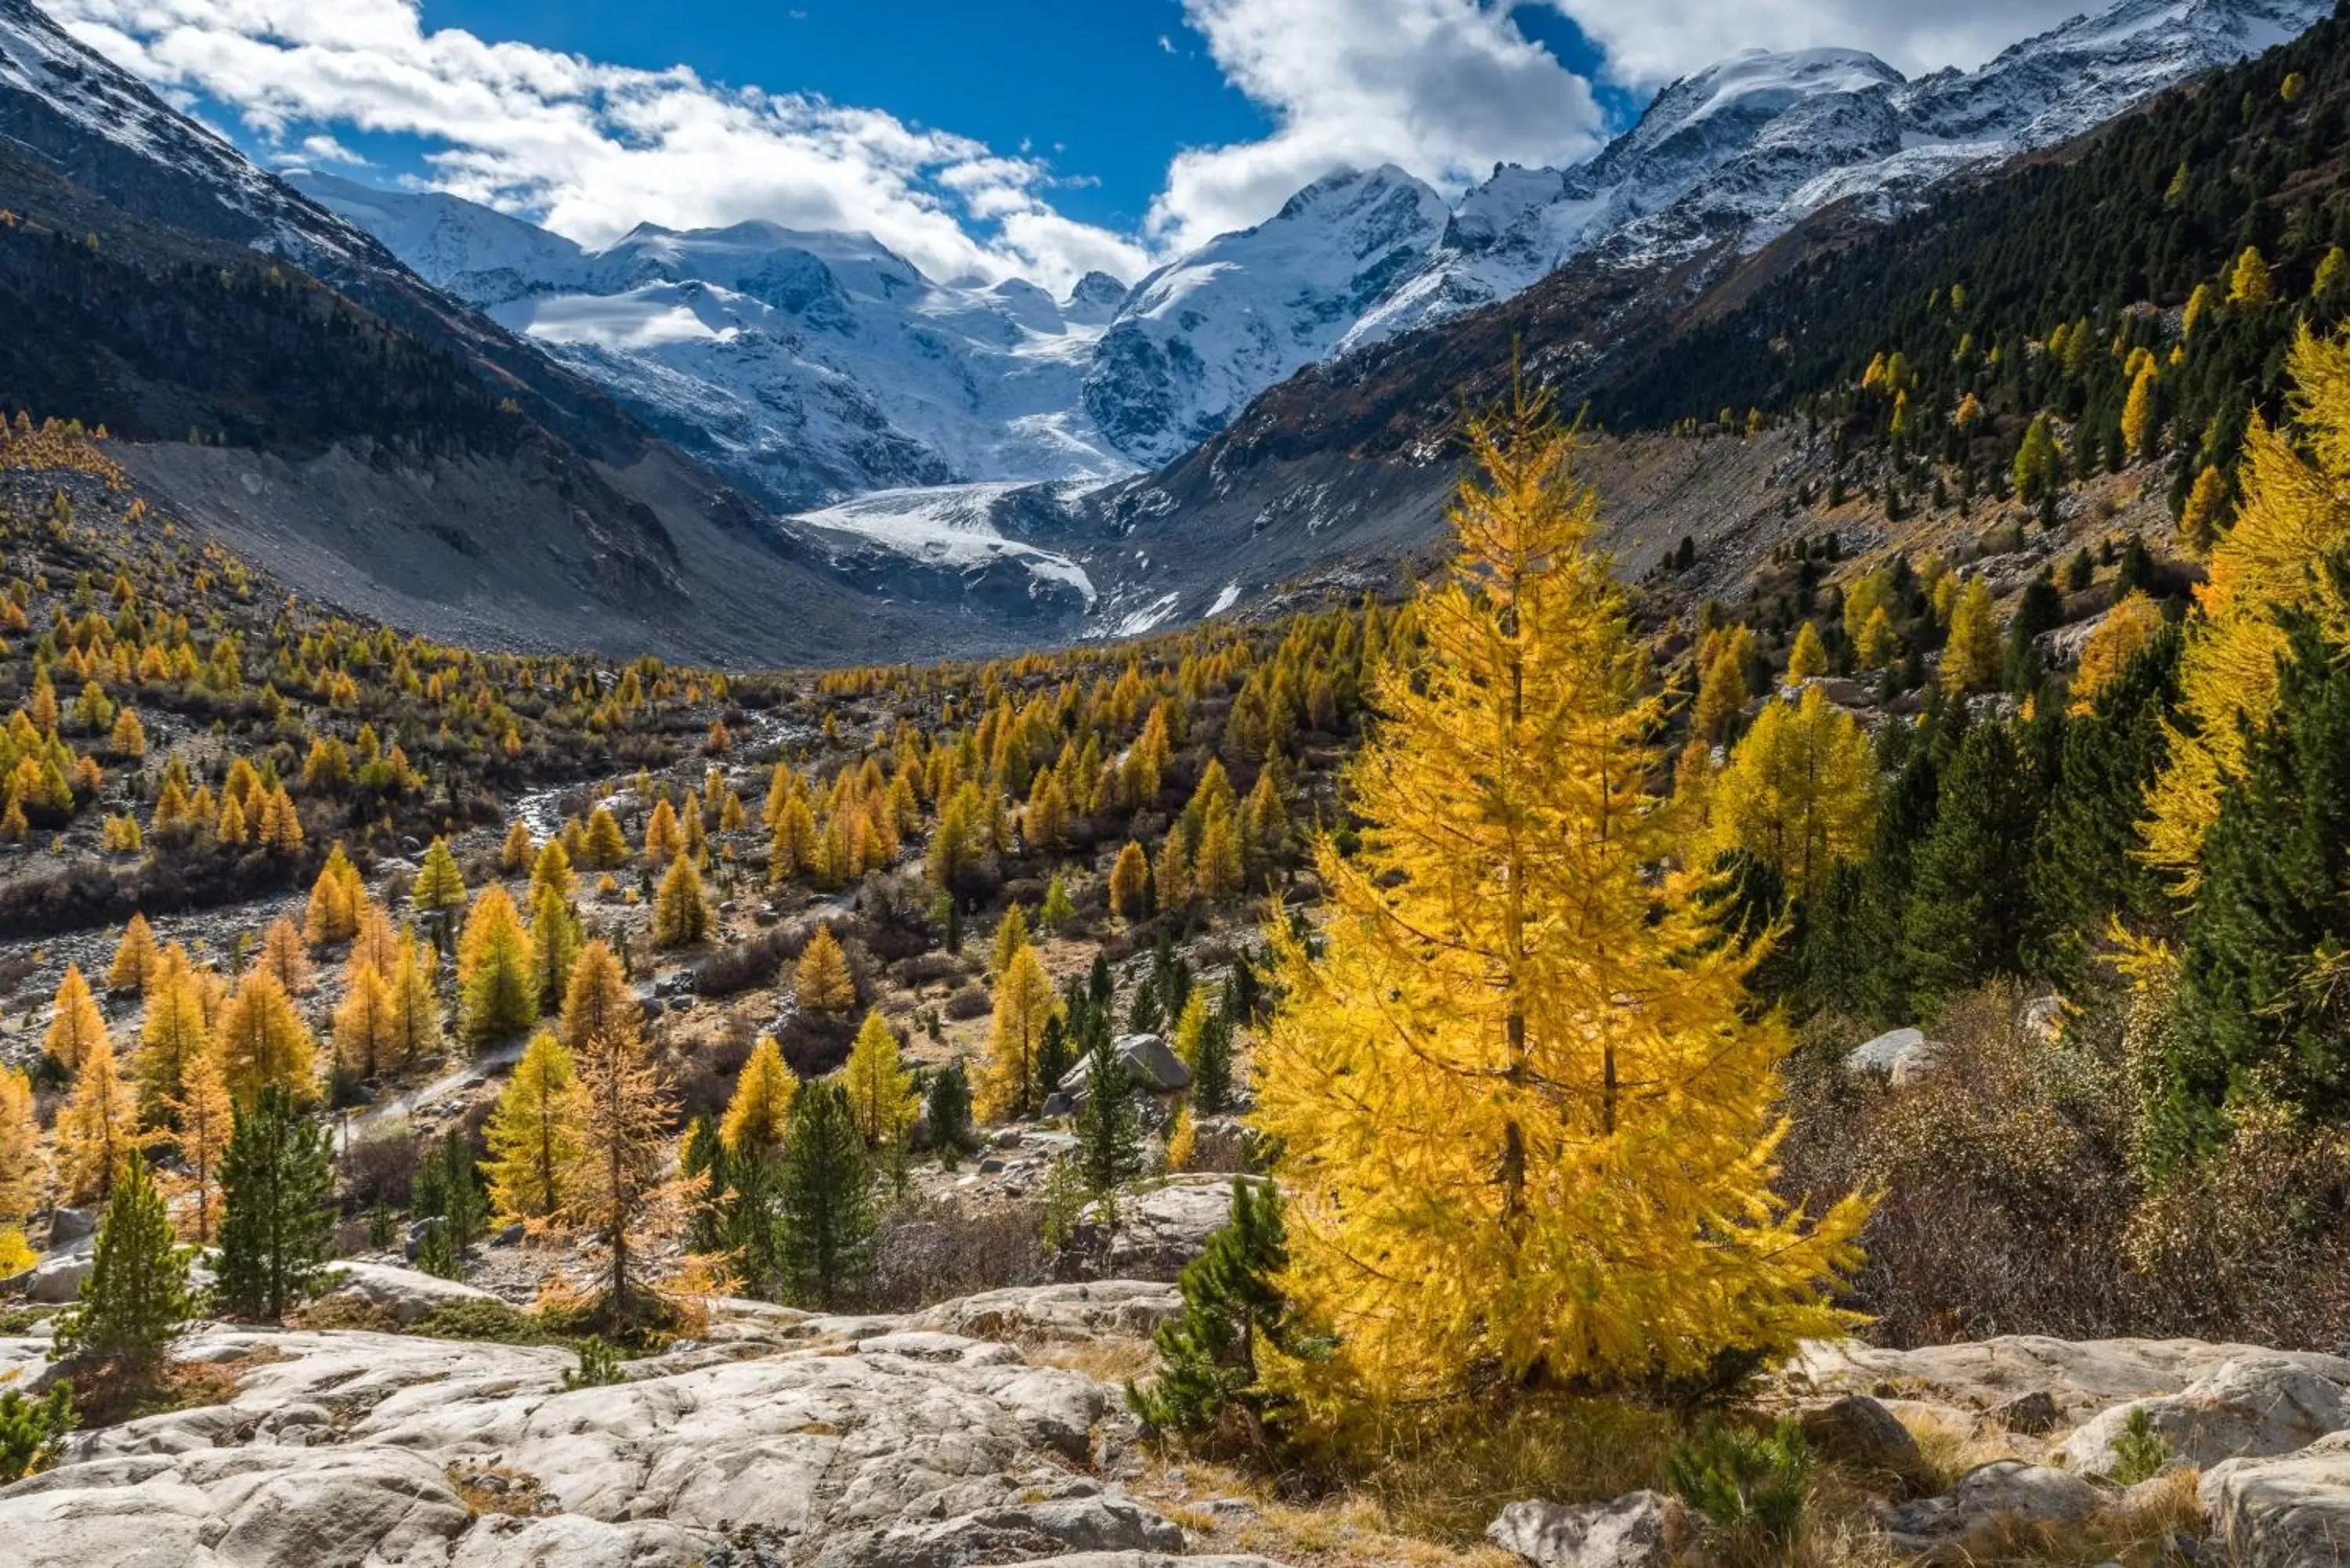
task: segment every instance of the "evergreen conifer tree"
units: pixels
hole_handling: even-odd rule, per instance
[[[1178,1274],[1183,1310],[1155,1333],[1159,1368],[1149,1390],[1128,1384],[1128,1402],[1138,1417],[1155,1431],[1210,1433],[1234,1409],[1261,1419],[1271,1402],[1259,1385],[1261,1358],[1268,1352],[1308,1359],[1321,1351],[1301,1330],[1295,1309],[1279,1282],[1290,1262],[1280,1195],[1274,1184],[1234,1177],[1228,1222],[1209,1236],[1201,1253]]]
[[[106,1365],[136,1377],[152,1373],[193,1313],[188,1289],[189,1256],[176,1245],[163,1198],[142,1161],[131,1161],[109,1199],[96,1241],[91,1269],[81,1286],[77,1305],[60,1316],[54,1340],[58,1357]]]
[[[795,1102],[780,1171],[781,1200],[786,1228],[785,1256],[795,1282],[795,1293],[802,1303],[829,1311],[860,1282],[870,1263],[870,1245],[878,1222],[871,1170],[847,1091],[835,1083],[810,1084]]]
[[[224,1199],[216,1290],[223,1303],[238,1315],[275,1322],[313,1292],[331,1252],[332,1179],[328,1136],[323,1125],[307,1116],[286,1088],[272,1083],[258,1090],[250,1106],[239,1106],[219,1170]]]
[[[1972,727],[1941,781],[1934,827],[1917,852],[1915,879],[1904,919],[1908,966],[1919,989],[1929,997],[1948,997],[1997,974],[2023,974],[2022,943],[2031,923],[2030,862],[2040,804],[2038,784],[2009,724],[1991,720]]]

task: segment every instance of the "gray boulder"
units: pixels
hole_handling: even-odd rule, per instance
[[[2138,1399],[2104,1410],[2064,1440],[2059,1450],[2073,1469],[2089,1476],[2109,1477],[2117,1462],[2115,1449],[2133,1412],[2143,1411],[2155,1432],[2165,1440],[2177,1465],[2207,1468],[2230,1459],[2275,1456],[2303,1449],[2321,1438],[2350,1427],[2350,1397],[2341,1383],[2284,1358],[2255,1355],[2230,1361],[2195,1381],[2179,1394]]]
[[[1144,1033],[1118,1037],[1112,1044],[1117,1058],[1139,1087],[1152,1093],[1171,1093],[1184,1088],[1190,1082],[1190,1072],[1159,1034]],[[1070,1106],[1083,1102],[1090,1077],[1091,1060],[1081,1057],[1057,1083],[1058,1096]]]
[[[1985,1419],[1995,1428],[2024,1435],[2038,1436],[2053,1432],[2062,1421],[2062,1411],[2054,1396],[2046,1389],[2023,1393],[1999,1403],[1986,1412]]]
[[[2072,1526],[2090,1517],[2104,1506],[2104,1495],[2088,1481],[2065,1470],[2002,1459],[1968,1471],[1950,1493],[1897,1507],[1887,1518],[1888,1531],[1895,1551],[1937,1562],[1965,1562],[1976,1554],[1979,1548],[2019,1526]]]
[[[1798,1420],[1808,1444],[1827,1457],[1856,1468],[1892,1476],[1907,1483],[1926,1474],[1925,1461],[1915,1438],[1885,1404],[1867,1395],[1848,1395],[1831,1403],[1804,1410]]]
[[[475,1287],[420,1272],[380,1263],[348,1262],[336,1266],[341,1279],[330,1294],[366,1303],[389,1313],[396,1322],[404,1325],[417,1322],[439,1308],[477,1303],[501,1303],[501,1298]]]
[[[1537,1568],[1663,1568],[1695,1533],[1679,1501],[1653,1490],[1640,1490],[1604,1503],[1570,1506],[1538,1500],[1510,1503],[1486,1529],[1485,1539]]]
[[[2203,1471],[2197,1490],[2210,1521],[2213,1537],[2238,1568],[2306,1568],[2350,1563],[2350,1431],[2326,1435],[2301,1450],[2281,1456],[2227,1459]]]
[[[1888,1078],[1895,1086],[1903,1086],[1934,1065],[1941,1048],[1927,1039],[1922,1031],[1912,1026],[1890,1030],[1850,1050],[1845,1057],[1845,1066],[1850,1072],[1872,1074]]]

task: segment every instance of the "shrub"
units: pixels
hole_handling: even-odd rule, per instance
[[[64,1438],[78,1423],[69,1383],[61,1380],[53,1386],[46,1399],[33,1399],[13,1387],[0,1392],[0,1486],[53,1467],[61,1456]]]
[[[1671,1490],[1691,1511],[1705,1521],[1709,1533],[1729,1551],[1756,1547],[1783,1549],[1792,1543],[1803,1522],[1813,1462],[1810,1451],[1793,1419],[1783,1419],[1767,1433],[1727,1423],[1710,1423],[1676,1446],[1666,1466]]]
[[[2170,1445],[2154,1427],[2145,1407],[2132,1408],[2125,1418],[2123,1433],[2111,1444],[2115,1459],[2110,1477],[2118,1486],[2128,1487],[2151,1479],[2161,1471],[2172,1458]]]
[[[990,994],[984,987],[974,984],[965,986],[948,998],[943,1008],[944,1014],[950,1021],[962,1022],[989,1015],[993,1005]]]
[[[622,1358],[619,1350],[599,1337],[591,1336],[579,1343],[577,1348],[579,1361],[577,1368],[565,1371],[562,1377],[563,1386],[567,1390],[614,1385],[623,1381]]]

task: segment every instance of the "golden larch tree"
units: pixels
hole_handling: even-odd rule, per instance
[[[2161,607],[2142,591],[2134,589],[2111,607],[2083,646],[2070,688],[2072,714],[2082,715],[2093,711],[2095,695],[2120,673],[2132,658],[2154,639],[2165,624]]]
[[[467,1043],[475,1045],[520,1032],[537,1019],[540,995],[533,967],[532,941],[504,887],[494,882],[484,887],[470,909],[459,944],[457,971],[463,1034]]]
[[[1790,892],[1807,898],[1817,892],[1835,863],[1865,855],[1874,820],[1875,772],[1870,742],[1850,713],[1827,701],[1819,687],[1807,688],[1801,701],[1768,701],[1713,783],[1709,812],[1714,848],[1748,850],[1781,873]]]
[[[43,1200],[49,1177],[30,1082],[24,1073],[0,1066],[0,1231],[21,1231]]]
[[[666,1188],[670,1126],[675,1111],[671,1091],[634,1016],[591,1033],[577,1053],[575,1065],[581,1105],[577,1151],[564,1172],[562,1218],[571,1226],[595,1233],[607,1251],[604,1316],[619,1324],[637,1320],[646,1293],[638,1288],[631,1265],[644,1239],[640,1235]]]
[[[501,1222],[544,1220],[563,1207],[565,1179],[579,1158],[585,1105],[571,1054],[551,1030],[542,1029],[534,1034],[486,1125],[488,1158],[484,1164],[492,1206]]]
[[[264,1086],[282,1086],[298,1099],[310,1097],[315,1088],[317,1042],[274,972],[258,966],[245,974],[223,1006],[213,1034],[225,1080],[238,1106],[250,1106]]]
[[[107,1038],[107,1025],[88,985],[78,965],[68,962],[55,996],[54,1013],[44,1037],[44,1053],[69,1073],[78,1073],[90,1051]]]
[[[1941,690],[1952,697],[1995,683],[2001,671],[2002,655],[1998,615],[1988,585],[1979,576],[1968,579],[1956,595],[1950,613],[1949,635],[1939,670]]]
[[[234,1103],[223,1074],[219,1052],[208,1043],[185,1064],[180,1093],[167,1102],[187,1189],[192,1199],[190,1230],[198,1244],[209,1244],[219,1199],[217,1171],[234,1129]]]
[[[819,926],[808,940],[795,968],[795,992],[800,1006],[813,1012],[830,1014],[844,1012],[854,1006],[858,997],[855,982],[844,953],[828,925]]]
[[[720,1140],[731,1153],[772,1156],[780,1150],[788,1133],[791,1110],[801,1085],[782,1056],[779,1044],[772,1035],[760,1035],[738,1076],[736,1085],[722,1117],[719,1131]]]
[[[134,1089],[120,1070],[111,1041],[101,1036],[86,1054],[68,1099],[58,1113],[56,1130],[60,1183],[64,1199],[72,1204],[104,1203],[129,1158],[136,1158],[140,1143],[136,1122]]]
[[[2224,786],[2241,774],[2246,735],[2260,732],[2274,711],[2286,636],[2277,618],[2280,610],[2311,611],[2334,646],[2350,644],[2350,612],[2319,566],[2325,554],[2350,538],[2350,338],[2322,339],[2303,329],[2288,358],[2298,443],[2255,414],[2245,438],[2241,498],[2235,522],[2210,549],[2207,581],[2198,587],[2180,665],[2181,697],[2165,769],[2150,793],[2146,857],[2168,875],[2181,897],[2192,895],[2204,836],[2217,817]]]
[[[983,1120],[998,1121],[1030,1115],[1036,1109],[1036,1059],[1047,1023],[1060,1008],[1050,977],[1034,948],[1023,946],[996,981],[987,1056],[975,1091],[975,1108]]]
[[[903,1066],[899,1038],[878,1007],[868,1012],[841,1073],[854,1118],[868,1148],[894,1147],[912,1126],[919,1109],[911,1074]]]
[[[113,956],[107,978],[108,989],[117,991],[145,990],[158,954],[152,930],[143,913],[134,912],[128,921]]]
[[[1573,441],[1539,400],[1520,396],[1507,416],[1471,427],[1483,477],[1465,482],[1451,515],[1461,550],[1449,581],[1419,596],[1422,656],[1378,672],[1370,694],[1380,723],[1347,775],[1363,837],[1351,859],[1326,835],[1315,851],[1329,910],[1319,957],[1276,922],[1284,1002],[1258,1049],[1257,1127],[1274,1140],[1290,1201],[1288,1289],[1336,1338],[1339,1377],[1313,1383],[1401,1399],[1457,1394],[1488,1371],[1509,1382],[1603,1383],[1699,1372],[1730,1346],[1769,1353],[1846,1325],[1826,1294],[1851,1264],[1866,1206],[1851,1199],[1814,1221],[1773,1195],[1778,1067],[1791,1043],[1778,1016],[1751,1017],[1743,980],[1758,953],[1717,940],[1693,876],[1654,877],[1683,849],[1679,806],[1651,794],[1661,702],[1640,692],[1646,666],[1607,561],[1591,551],[1596,501],[1572,475]]]

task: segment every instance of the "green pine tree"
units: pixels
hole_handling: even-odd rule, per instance
[[[193,1312],[188,1288],[189,1255],[176,1244],[166,1204],[142,1158],[126,1160],[108,1203],[95,1245],[91,1270],[81,1284],[78,1303],[60,1316],[54,1341],[57,1357],[105,1366],[137,1377],[153,1373]]]
[[[2080,979],[2087,957],[2113,915],[2152,915],[2163,907],[2159,880],[2133,853],[2141,845],[2137,829],[2148,790],[2168,754],[2166,722],[2178,696],[2178,671],[2183,639],[2176,627],[2164,629],[2096,693],[2090,711],[2068,722],[2032,867],[2032,893],[2035,922],[2025,953],[2033,971],[2065,983]]]
[[[1097,1035],[1087,1054],[1084,1095],[1074,1117],[1076,1143],[1071,1158],[1087,1190],[1097,1195],[1109,1194],[1140,1172],[1141,1137],[1133,1077],[1105,1032]]]
[[[931,1076],[926,1089],[924,1117],[932,1142],[951,1167],[959,1153],[971,1148],[972,1137],[971,1092],[964,1066],[960,1057]]]
[[[1232,1055],[1234,1027],[1232,1014],[1221,1004],[1210,1012],[1199,1043],[1189,1094],[1194,1116],[1202,1117],[1219,1116],[1231,1109],[1232,1099]]]
[[[1234,1177],[1229,1221],[1210,1236],[1201,1255],[1182,1268],[1178,1283],[1183,1304],[1180,1314],[1157,1330],[1158,1374],[1147,1390],[1128,1383],[1127,1400],[1137,1417],[1154,1431],[1210,1434],[1236,1411],[1254,1428],[1267,1412],[1269,1401],[1257,1387],[1261,1345],[1292,1355],[1313,1356],[1321,1349],[1301,1332],[1291,1303],[1275,1282],[1289,1262],[1279,1192],[1273,1185]]]
[[[315,1290],[329,1253],[333,1213],[329,1137],[324,1126],[303,1115],[290,1094],[279,1085],[261,1089],[250,1109],[239,1107],[219,1171],[224,1200],[216,1291],[221,1303],[234,1314],[276,1322]]]
[[[794,1294],[803,1303],[830,1310],[862,1281],[870,1264],[870,1249],[879,1217],[874,1199],[873,1173],[845,1088],[827,1081],[806,1085],[795,1098],[779,1173],[781,1207],[785,1227],[785,1259],[794,1282]]]
[[[2021,946],[2030,918],[2029,869],[2040,801],[2032,769],[2012,729],[2004,722],[1986,722],[1972,727],[1941,780],[1934,826],[1918,851],[1903,928],[1908,965],[1920,996],[1947,997],[1995,975],[2022,973]]]
[[[412,1205],[417,1219],[436,1220],[420,1249],[419,1264],[427,1272],[453,1280],[463,1278],[467,1254],[482,1240],[487,1207],[476,1171],[476,1161],[461,1131],[452,1126],[433,1147],[417,1171],[412,1190]]]

